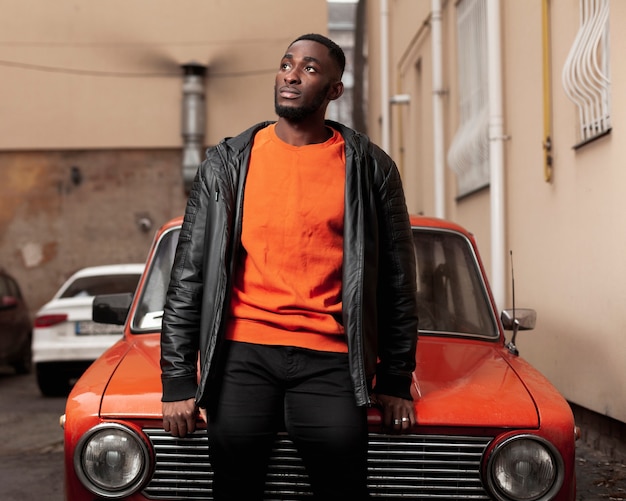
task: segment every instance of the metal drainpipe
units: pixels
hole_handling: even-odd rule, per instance
[[[381,125],[382,133],[381,146],[384,151],[390,154],[390,128],[389,117],[390,113],[389,92],[389,75],[388,52],[389,48],[388,33],[388,9],[387,0],[380,0],[380,58],[381,70],[380,74],[381,78]]]
[[[504,142],[506,138],[503,132],[503,97],[502,88],[501,37],[500,26],[501,22],[500,7],[500,0],[487,0],[487,42],[489,113],[489,148],[490,182],[491,228],[492,291],[498,308],[503,308],[506,297],[505,234],[504,171]]]
[[[185,191],[189,192],[198,167],[202,160],[204,145],[206,108],[205,103],[205,76],[207,67],[198,63],[190,62],[182,66],[184,78],[183,83],[182,118],[181,132],[183,140],[182,174]]]
[[[441,218],[445,218],[445,175],[444,152],[443,107],[444,90],[443,85],[443,53],[441,0],[432,0],[431,7],[432,11],[431,16],[433,72],[432,78],[433,92],[433,132],[434,194],[435,216]]]

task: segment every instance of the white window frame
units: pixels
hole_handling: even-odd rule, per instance
[[[447,159],[449,167],[456,173],[458,195],[463,196],[489,185],[490,174],[489,169],[489,135],[487,44],[487,7],[486,0],[461,0],[457,7],[457,56],[459,99],[459,126],[448,151]]]
[[[609,66],[609,0],[579,0],[580,16],[580,27],[564,66],[562,74],[562,83],[567,96],[578,106],[578,133],[577,142],[581,145],[606,134],[611,131],[611,112]]]

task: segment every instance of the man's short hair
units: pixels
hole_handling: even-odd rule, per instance
[[[313,33],[309,33],[300,36],[293,41],[290,46],[297,42],[302,40],[315,41],[327,47],[332,58],[337,64],[340,70],[340,76],[343,75],[345,68],[346,61],[344,52],[340,46],[324,35]]]

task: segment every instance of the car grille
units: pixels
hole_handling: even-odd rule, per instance
[[[400,499],[427,500],[490,500],[480,480],[481,458],[491,438],[483,437],[428,435],[396,435],[370,434],[369,441],[368,472],[369,493],[373,497],[388,500]],[[144,429],[155,450],[156,464],[152,479],[142,493],[150,499],[184,500],[199,500],[212,499],[212,473],[208,459],[208,438],[205,430],[198,431],[183,439],[175,438],[161,429]],[[303,499],[310,499],[311,495],[306,472],[293,444],[284,434],[279,434],[272,455],[266,487],[266,499],[297,501]]]

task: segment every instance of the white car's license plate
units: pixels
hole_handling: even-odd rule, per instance
[[[118,325],[109,324],[105,324],[89,321],[80,321],[76,323],[76,328],[75,330],[77,335],[97,335],[120,334],[123,332],[123,327]]]

